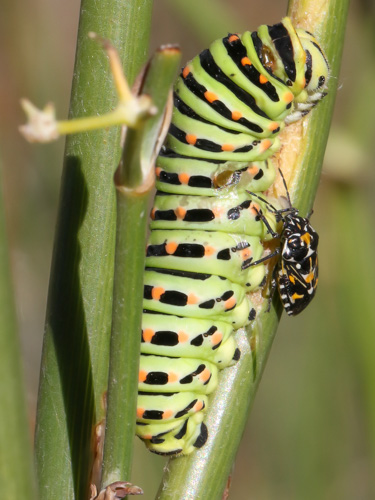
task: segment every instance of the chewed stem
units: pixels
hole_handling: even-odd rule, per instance
[[[131,90],[124,74],[118,53],[111,43],[94,33],[90,32],[89,37],[100,42],[108,56],[118,98],[118,103],[115,109],[103,115],[58,121],[55,116],[55,109],[53,104],[47,104],[44,109],[40,110],[27,99],[22,99],[21,103],[28,120],[27,124],[20,126],[19,129],[23,136],[30,142],[50,142],[62,135],[70,134],[119,125],[124,125],[135,129],[146,119],[156,113],[156,109],[149,95],[134,95]]]

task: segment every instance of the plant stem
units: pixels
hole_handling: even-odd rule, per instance
[[[87,499],[92,465],[100,459],[100,443],[96,443],[93,430],[102,424],[105,414],[104,400],[107,386],[110,333],[111,327],[115,231],[115,192],[113,184],[113,174],[121,157],[119,127],[71,136],[67,140],[47,310],[46,329],[43,349],[36,432],[36,459],[41,499]],[[88,33],[93,31],[110,40],[119,51],[128,80],[132,83],[147,54],[152,0],[102,0],[82,0],[70,115],[76,117],[102,114],[115,107],[117,99],[107,61],[100,47],[88,38]]]
[[[206,422],[210,430],[209,440],[205,446],[190,456],[170,459],[158,495],[158,500],[187,499],[202,500],[208,498],[212,500],[221,500],[253,400],[273,342],[281,312],[280,300],[276,297],[269,313],[266,312],[258,316],[254,324],[247,328],[247,336],[240,330],[237,335],[242,355],[236,366],[224,370],[220,375],[220,385],[210,401]],[[324,49],[331,64],[331,78],[329,84],[329,93],[324,102],[297,126],[286,127],[282,140],[285,145],[297,135],[298,147],[294,147],[293,170],[289,169],[290,156],[282,154],[278,160],[284,174],[288,172],[287,178],[292,178],[298,189],[293,185],[291,190],[292,202],[306,214],[311,208],[317,185],[328,132],[336,89],[344,35],[348,1],[324,1],[324,14],[321,8],[321,1],[290,1],[289,10],[294,24],[299,25],[299,16],[302,11],[307,22],[302,27],[316,34]],[[280,186],[280,191],[276,191],[276,195],[285,195],[284,189]],[[334,30],[335,38],[329,36]]]
[[[0,469],[1,497],[5,500],[10,500],[16,498],[21,490],[32,500],[37,498],[36,493],[33,465],[24,391],[22,376],[20,347],[18,337],[16,317],[12,291],[5,223],[2,199],[2,186],[0,181],[0,309],[1,313],[0,328],[0,388],[2,412],[0,430]]]
[[[154,56],[147,73],[143,91],[151,96],[153,102],[159,110],[157,115],[145,123],[143,128],[127,132],[131,137],[131,144],[128,139],[124,149],[121,167],[117,176],[117,232],[114,289],[113,321],[112,328],[107,420],[102,483],[103,487],[117,480],[130,478],[135,429],[142,306],[143,298],[143,277],[145,258],[145,241],[149,207],[153,197],[154,161],[160,146],[160,133],[163,123],[165,105],[180,59],[180,51],[174,48],[164,48]],[[131,188],[124,184],[125,179],[129,181]]]

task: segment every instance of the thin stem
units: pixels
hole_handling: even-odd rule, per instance
[[[32,500],[37,498],[36,493],[31,446],[31,440],[29,435],[24,388],[22,379],[21,358],[15,310],[12,292],[13,287],[11,281],[5,223],[2,200],[2,187],[0,181],[0,316],[0,384],[1,406],[2,412],[0,430],[0,451],[1,463],[0,467],[1,495],[3,499],[16,499],[20,491],[24,491],[26,497]]]

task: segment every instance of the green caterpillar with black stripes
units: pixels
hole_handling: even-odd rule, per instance
[[[264,250],[262,242],[272,239],[277,231],[280,220],[285,221],[277,209],[271,210],[263,194],[274,182],[275,170],[270,158],[280,147],[278,134],[286,124],[301,119],[324,97],[329,68],[327,61],[316,39],[310,33],[293,27],[288,17],[273,26],[262,25],[257,31],[229,35],[214,42],[185,66],[175,84],[173,118],[165,144],[156,164],[156,182],[157,192],[151,216],[151,234],[148,242],[144,283],[144,305],[137,413],[137,434],[151,451],[164,455],[188,454],[205,443],[209,434],[203,420],[209,394],[217,387],[219,370],[236,362],[241,357],[232,333],[255,319],[257,309],[249,294],[265,284]],[[296,210],[290,207],[295,220]]]

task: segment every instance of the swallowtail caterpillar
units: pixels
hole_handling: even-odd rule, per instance
[[[283,305],[289,314],[297,314],[310,302],[316,287],[317,270],[316,247],[318,239],[308,220],[298,216],[291,204],[286,211],[274,208],[261,194],[273,184],[275,172],[271,157],[280,148],[279,133],[286,125],[302,118],[324,97],[330,67],[315,37],[306,31],[294,28],[289,18],[273,26],[261,25],[257,31],[229,35],[214,42],[184,67],[174,87],[174,112],[167,139],[156,164],[157,192],[151,216],[151,233],[147,248],[137,422],[137,433],[151,451],[162,454],[188,454],[206,442],[208,432],[203,420],[208,396],[216,387],[219,370],[234,363],[241,356],[232,335],[234,330],[246,325],[255,318],[255,310],[248,293],[263,285],[265,274],[262,242],[277,236],[277,223],[281,220],[283,224],[278,283]],[[296,247],[303,247],[298,257]]]

